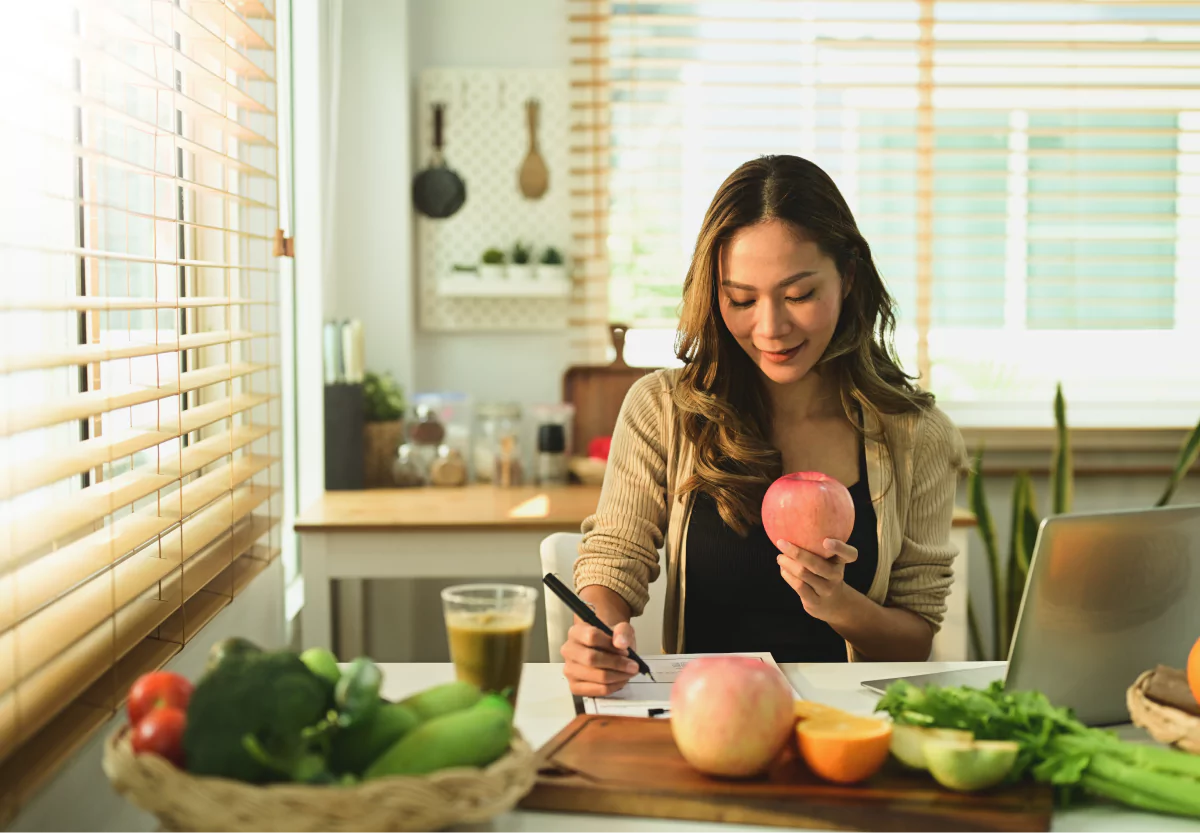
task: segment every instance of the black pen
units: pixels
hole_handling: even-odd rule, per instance
[[[612,638],[613,632],[595,613],[589,606],[555,576],[551,573],[547,573],[542,581],[577,615],[588,624],[599,629]],[[656,681],[649,667],[641,657],[633,650],[629,649],[627,655],[637,663],[640,673],[650,677],[651,681]]]

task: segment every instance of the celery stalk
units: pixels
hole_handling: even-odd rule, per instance
[[[1122,761],[1116,757],[1105,753],[1097,753],[1091,757],[1087,772],[1114,783],[1119,783],[1130,789],[1174,808],[1172,812],[1200,817],[1200,782],[1191,778],[1142,768]]]

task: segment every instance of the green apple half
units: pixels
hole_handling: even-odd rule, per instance
[[[923,749],[928,769],[938,783],[949,789],[968,792],[990,788],[1004,781],[1015,763],[1019,750],[1019,745],[1012,741],[930,739],[925,742]]]
[[[963,742],[973,741],[973,735],[970,731],[916,726],[903,724],[894,724],[891,742],[891,753],[906,766],[914,769],[923,770],[928,769],[924,747],[928,740],[947,740]]]

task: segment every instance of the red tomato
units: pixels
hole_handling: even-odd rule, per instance
[[[182,769],[185,763],[184,757],[183,738],[186,722],[186,714],[181,708],[165,706],[155,709],[138,722],[132,732],[131,745],[136,754],[147,752],[157,754]]]
[[[186,678],[178,674],[162,671],[143,674],[133,685],[130,690],[127,705],[130,725],[136,727],[142,719],[157,707],[170,706],[186,711],[193,688],[191,682]]]

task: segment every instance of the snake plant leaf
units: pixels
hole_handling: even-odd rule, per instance
[[[968,497],[970,508],[976,519],[978,531],[982,540],[991,578],[992,596],[992,619],[993,657],[1001,657],[1002,633],[1002,623],[1007,621],[1007,601],[1003,588],[996,534],[985,492],[982,469],[984,448],[980,446],[974,458],[968,480]]]
[[[1008,617],[1005,623],[1005,655],[996,658],[1005,658],[1014,634],[1028,575],[1039,524],[1036,506],[1036,497],[1031,478],[1027,472],[1021,472],[1014,478],[1012,505],[1011,529],[1006,590],[1007,594],[1006,610]]]
[[[968,601],[967,610],[969,634],[971,644],[976,660],[983,660],[988,658],[988,654],[985,650],[983,642],[982,635],[973,601],[968,596]]]
[[[1159,507],[1165,506],[1169,503],[1180,484],[1200,456],[1200,424],[1199,422],[1184,442],[1165,490],[1155,505]]]
[[[1054,403],[1054,413],[1056,429],[1051,474],[1052,514],[1070,513],[1073,504],[1074,482],[1073,462],[1068,428],[1066,422],[1066,407],[1061,383],[1058,383]]]

